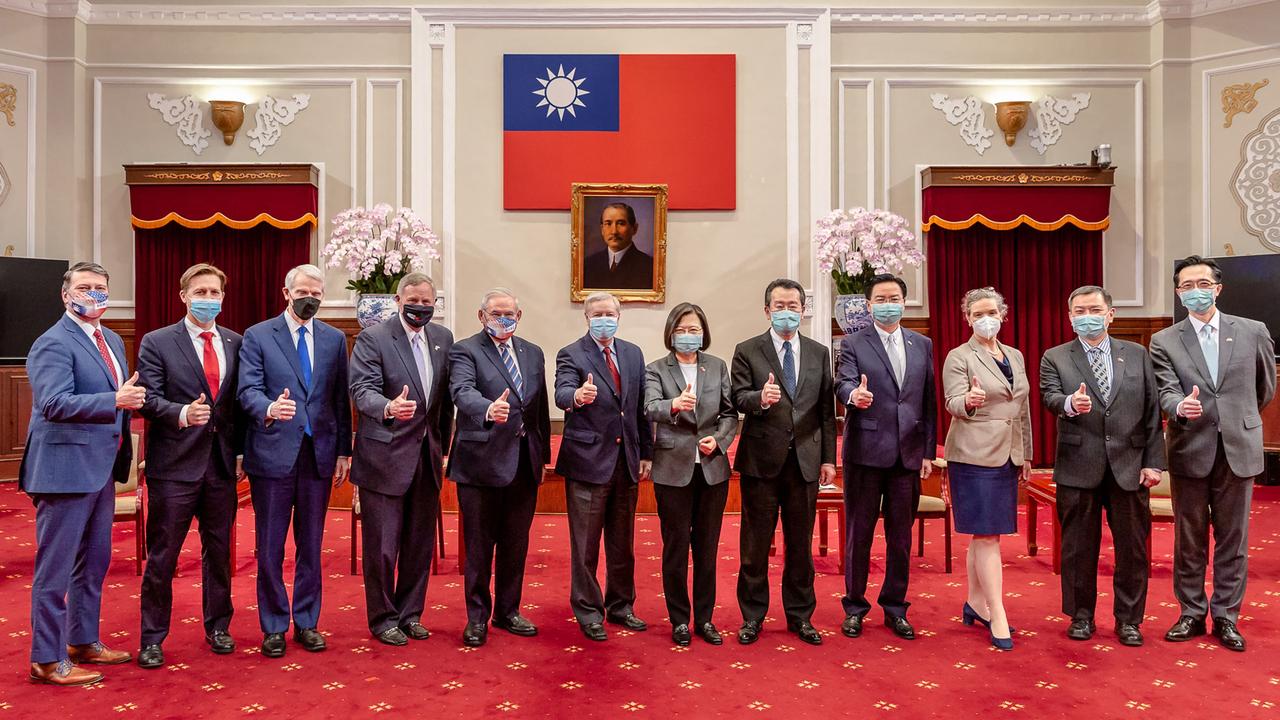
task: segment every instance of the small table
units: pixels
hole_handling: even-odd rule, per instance
[[[1056,484],[1051,471],[1033,471],[1030,480],[1025,488],[1027,517],[1027,546],[1029,555],[1036,556],[1039,548],[1036,541],[1038,521],[1037,514],[1038,504],[1045,504],[1052,514],[1053,540],[1052,572],[1056,575],[1061,573],[1061,529],[1056,508]]]

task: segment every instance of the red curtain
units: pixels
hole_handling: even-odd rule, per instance
[[[1040,231],[1025,226],[1003,231],[991,230],[979,224],[964,230],[946,230],[935,226],[927,235],[930,334],[934,342],[936,370],[940,371],[947,352],[967,341],[972,333],[961,313],[961,298],[969,289],[991,286],[1003,294],[1010,309],[999,340],[1020,350],[1025,357],[1031,388],[1031,408],[1036,465],[1049,465],[1053,463],[1056,425],[1054,414],[1042,408],[1039,392],[1039,363],[1044,351],[1075,336],[1067,318],[1066,300],[1072,290],[1084,284],[1102,284],[1102,244],[1100,231],[1085,231],[1069,225],[1053,231]],[[940,424],[943,438],[950,419],[943,411]],[[939,382],[939,407],[943,407],[942,387]]]
[[[283,311],[284,302],[281,293],[286,273],[293,267],[310,261],[310,224],[294,229],[279,229],[265,223],[243,230],[235,230],[218,223],[203,229],[189,229],[173,222],[156,229],[135,229],[135,317],[138,336],[178,320],[186,311],[178,296],[182,272],[198,262],[211,263],[228,275],[226,296],[217,323],[241,334],[249,326]]]

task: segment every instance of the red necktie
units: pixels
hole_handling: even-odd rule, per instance
[[[95,329],[93,335],[102,358],[104,361],[111,377],[113,387],[117,387],[118,377],[116,368],[102,334],[99,329]]]
[[[610,371],[619,395],[621,395],[621,381],[619,372],[613,359],[610,347],[606,346],[603,350],[605,357],[607,366]]]
[[[210,389],[209,398],[211,405],[216,399],[220,383],[219,364],[212,340],[213,332],[202,332],[199,336],[204,342],[202,362],[204,374]]]

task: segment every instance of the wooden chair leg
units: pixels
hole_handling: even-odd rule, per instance
[[[230,558],[230,576],[234,577],[236,573],[236,559],[238,552],[237,525],[238,521],[234,519],[231,526],[229,548]]]
[[[351,512],[351,575],[360,575],[360,570],[357,556],[358,550],[358,539],[360,516],[355,512],[354,502]]]
[[[828,535],[829,531],[828,516],[828,510],[824,507],[817,510],[819,525],[819,555],[825,557],[828,553]]]
[[[435,575],[440,573],[441,561],[445,556],[445,535],[443,525],[443,512],[438,503],[436,523],[436,551],[433,558],[432,565],[431,574]]]
[[[1153,529],[1153,525],[1149,523],[1148,532],[1146,539],[1147,563],[1147,577],[1150,578],[1152,569],[1152,551]]]
[[[917,543],[918,547],[918,557],[923,557],[924,555],[925,534],[924,519],[922,516],[917,519],[918,535]]]
[[[458,522],[457,543],[458,547],[457,554],[457,574],[462,575],[466,572],[464,562],[466,553],[465,546],[464,521],[464,517],[460,509],[457,516]]]
[[[1053,574],[1057,575],[1061,575],[1061,527],[1055,507],[1052,518],[1053,536]]]
[[[949,510],[944,513],[944,539],[945,561],[945,572],[949,574],[952,573],[952,537],[951,516]]]
[[[136,552],[136,559],[135,563],[137,576],[143,575],[143,565],[146,555],[145,509],[140,501],[135,518]]]
[[[846,553],[846,517],[844,505],[842,503],[837,509],[838,534],[839,546],[838,558],[839,556],[838,566],[839,572],[843,575],[845,571]]]

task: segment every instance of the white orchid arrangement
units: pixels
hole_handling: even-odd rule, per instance
[[[816,259],[821,270],[830,273],[840,294],[862,293],[873,276],[882,273],[900,273],[905,266],[919,266],[924,259],[909,222],[901,216],[885,210],[874,210],[858,207],[848,210],[837,209],[819,220],[813,238],[817,246]]]
[[[396,209],[384,202],[369,209],[359,206],[338,213],[331,221],[332,232],[329,240],[321,252],[328,268],[343,268],[351,275],[347,288],[362,294],[393,294],[401,277],[413,271],[426,272],[432,260],[440,258],[438,237],[412,209],[403,207]]]

